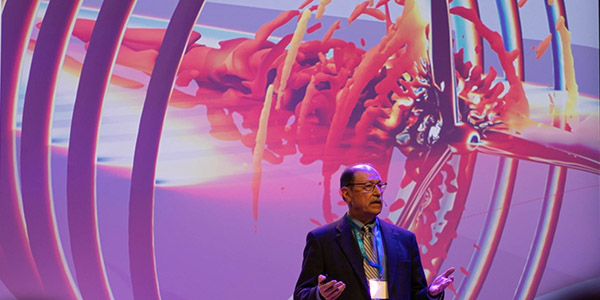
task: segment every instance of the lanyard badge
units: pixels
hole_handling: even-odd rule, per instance
[[[388,288],[387,281],[382,280],[378,279],[370,279],[369,282],[369,287],[370,291],[371,299],[388,299]]]

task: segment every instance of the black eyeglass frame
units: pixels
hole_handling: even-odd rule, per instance
[[[364,183],[350,183],[345,186],[347,187],[355,185],[362,185],[364,190],[368,192],[373,192],[376,185],[381,193],[383,193],[385,190],[388,184],[389,183],[381,182],[376,183],[370,182],[366,182]],[[368,185],[372,185],[371,186],[369,189]]]

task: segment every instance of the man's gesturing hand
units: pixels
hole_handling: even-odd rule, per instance
[[[441,275],[435,278],[431,285],[429,286],[428,290],[430,295],[434,297],[438,296],[447,287],[453,282],[454,278],[453,276],[448,276],[451,274],[456,270],[454,268],[450,268],[447,270]]]
[[[332,280],[328,282],[324,282],[326,278],[324,275],[318,275],[318,289],[320,294],[323,299],[328,300],[334,300],[338,298],[345,289],[345,284],[341,281]]]

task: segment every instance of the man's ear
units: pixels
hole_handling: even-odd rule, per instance
[[[340,194],[345,202],[348,204],[350,203],[350,189],[347,187],[342,187],[340,190]]]

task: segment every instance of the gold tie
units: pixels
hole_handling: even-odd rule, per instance
[[[378,262],[373,246],[372,235],[370,227],[364,225],[363,229],[362,236],[365,253],[371,262],[377,264]],[[368,261],[363,258],[363,262],[366,276],[368,281],[370,279],[375,279],[379,278],[379,274],[378,269],[370,265]]]

